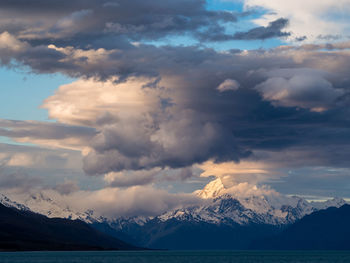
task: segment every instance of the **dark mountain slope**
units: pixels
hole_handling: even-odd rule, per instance
[[[325,210],[318,211],[306,216],[292,225],[282,232],[274,237],[254,242],[252,248],[257,249],[271,249],[294,250],[350,250],[350,205],[345,205],[339,208],[332,207]]]
[[[104,222],[96,222],[89,224],[89,225],[98,231],[103,233],[109,236],[114,237],[123,241],[124,242],[142,247],[147,247],[141,245],[140,240],[142,237],[143,236],[138,236],[134,239],[124,233],[124,232],[116,230],[109,225],[108,223]]]
[[[51,219],[41,215],[26,211],[21,211],[14,208],[9,208],[0,204],[0,250],[111,250],[109,249],[118,250],[136,249],[134,247],[98,231],[82,221],[76,220],[71,220],[56,218]]]
[[[280,231],[281,226],[276,226],[261,224],[251,224],[243,226],[235,223],[229,225],[225,224],[215,224],[204,222],[181,221],[176,219],[171,219],[164,222],[155,219],[148,222],[144,226],[134,225],[124,229],[124,234],[133,238],[138,241],[137,245],[144,246],[151,248],[162,249],[185,250],[199,250],[208,249],[212,250],[231,249],[247,249],[254,239],[267,237],[274,233]]]

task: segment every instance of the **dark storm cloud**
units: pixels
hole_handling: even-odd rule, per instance
[[[300,42],[305,41],[303,40],[307,40],[307,36],[300,36],[302,37],[297,37],[296,36],[295,41]]]
[[[160,168],[181,168],[212,159],[217,162],[236,161],[253,156],[256,151],[281,151],[295,147],[304,147],[310,152],[316,149],[329,155],[330,165],[345,165],[350,144],[349,107],[349,44],[327,46],[326,51],[323,46],[280,47],[275,49],[250,51],[230,50],[223,52],[196,46],[158,46],[127,42],[131,40],[156,39],[167,36],[187,33],[211,40],[221,40],[225,32],[220,22],[236,22],[236,16],[228,12],[206,11],[204,1],[187,0],[175,1],[62,1],[54,12],[56,1],[32,1],[28,9],[24,8],[27,1],[1,1],[0,8],[4,14],[0,19],[0,25],[8,31],[0,34],[0,57],[3,64],[15,66],[24,65],[39,73],[60,72],[75,77],[82,77],[81,81],[60,88],[54,95],[47,99],[44,106],[56,123],[20,122],[0,121],[0,136],[61,147],[89,148],[84,153],[84,170],[91,175],[115,172]],[[264,27],[256,28],[230,37],[236,39],[263,39],[290,35],[282,30],[287,26],[288,20],[281,18]],[[134,175],[129,178],[120,175],[117,185],[149,184],[155,179],[151,176]],[[123,38],[123,44],[105,46],[111,36],[118,43]],[[10,17],[19,17],[13,21],[15,26],[7,27]],[[231,85],[220,89],[224,83]],[[335,148],[337,158],[333,158]]]
[[[34,44],[49,44],[53,42],[60,45],[71,45],[84,48],[91,46],[108,48],[125,46],[129,45],[125,38],[133,40],[154,40],[168,36],[182,34],[195,35],[195,33],[208,27],[218,27],[221,23],[236,22],[239,15],[228,11],[210,11],[206,9],[206,0],[181,0],[177,1],[161,0],[152,1],[136,0],[132,1],[126,0],[93,0],[81,1],[77,0],[71,1],[66,0],[60,1],[53,0],[45,1],[27,1],[15,0],[13,1],[0,1],[0,26],[3,30],[15,35],[22,40],[26,40]]]
[[[270,22],[268,26],[264,27],[263,26],[251,29],[249,31],[245,32],[237,32],[233,35],[232,39],[237,40],[262,40],[270,38],[281,37],[287,37],[291,35],[291,33],[289,32],[283,32],[282,30],[288,26],[288,20],[284,18],[280,18],[276,20],[271,22]]]
[[[113,113],[114,109],[102,104],[89,108],[89,100],[80,112],[77,102],[95,90],[85,89],[83,83],[60,92],[53,96],[46,105],[52,117],[63,123],[72,123],[66,112],[55,114],[55,106],[61,104],[70,109],[73,105],[79,115],[73,117],[75,127],[60,125],[54,129],[43,128],[34,131],[28,128],[1,131],[2,135],[16,138],[27,137],[36,140],[42,138],[64,140],[72,133],[72,138],[81,137],[80,133],[85,134],[87,139],[78,142],[88,144],[92,149],[84,158],[84,170],[90,174],[102,174],[114,171],[149,169],[156,167],[166,167],[179,168],[212,159],[218,162],[231,160],[238,161],[249,156],[256,150],[283,150],[296,145],[304,145],[310,148],[322,146],[323,151],[340,142],[344,145],[349,145],[347,121],[348,65],[348,53],[341,51],[327,52],[315,50],[295,49],[241,52],[239,51],[223,52],[195,47],[158,47],[141,44],[125,50],[79,50],[72,48],[50,48],[62,56],[47,57],[46,69],[40,69],[40,57],[28,59],[24,57],[21,61],[39,71],[46,70],[59,71],[71,75],[77,75],[105,80],[114,77],[126,83],[133,78],[150,78],[152,85],[142,82],[138,92],[143,92],[153,100],[158,101],[151,110],[141,111],[136,119],[119,117],[123,113],[138,112],[138,108],[133,107]],[[221,92],[217,88],[228,79],[235,80],[239,85],[238,89]],[[96,119],[84,115],[103,108],[103,111],[95,113]],[[347,154],[339,148],[339,158],[345,159]],[[164,109],[161,102],[166,99],[172,102]],[[89,125],[91,129],[78,129],[80,125]],[[115,88],[114,94],[122,94],[123,90]],[[68,90],[82,89],[72,94]],[[337,63],[328,64],[329,60]],[[106,94],[109,98],[113,94]]]
[[[254,28],[246,32],[237,32],[234,34],[227,34],[225,26],[218,24],[213,25],[201,31],[196,33],[197,37],[202,41],[211,41],[218,42],[222,41],[239,40],[263,40],[271,38],[286,37],[290,36],[292,33],[288,32],[281,31],[288,26],[289,20],[281,18],[274,21],[270,22],[268,26],[264,27],[263,26]],[[306,40],[304,39],[299,39],[299,41]]]

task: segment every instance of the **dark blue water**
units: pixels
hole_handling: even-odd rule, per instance
[[[317,252],[313,251],[303,252],[272,252],[246,251],[242,252],[232,251],[167,251],[149,251],[141,252],[136,252],[33,252],[7,253],[0,253],[0,262],[23,263],[80,263],[84,262],[89,263],[129,263],[133,262],[138,263],[214,263],[294,263],[346,263],[350,262],[350,252]]]

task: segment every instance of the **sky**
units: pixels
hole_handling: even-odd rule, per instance
[[[179,206],[196,203],[194,192],[216,178],[223,178],[237,189],[272,189],[282,194],[306,196],[311,199],[339,196],[350,199],[350,121],[349,117],[350,89],[350,0],[344,0],[300,0],[288,1],[266,0],[131,0],[2,0],[0,4],[0,90],[0,192],[15,196],[27,196],[35,193],[44,192],[79,207],[100,209],[103,213],[115,216],[154,215]]]

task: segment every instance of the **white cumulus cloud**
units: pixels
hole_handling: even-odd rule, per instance
[[[347,38],[350,33],[350,29],[349,25],[350,19],[349,15],[350,9],[350,0],[341,0],[337,1],[331,0],[322,0],[318,1],[310,0],[297,0],[291,1],[269,0],[245,0],[245,8],[256,7],[260,7],[269,11],[264,16],[255,20],[258,25],[266,26],[270,22],[281,17],[289,19],[289,28],[292,32],[294,38],[306,36],[308,41],[332,40],[340,38]]]

